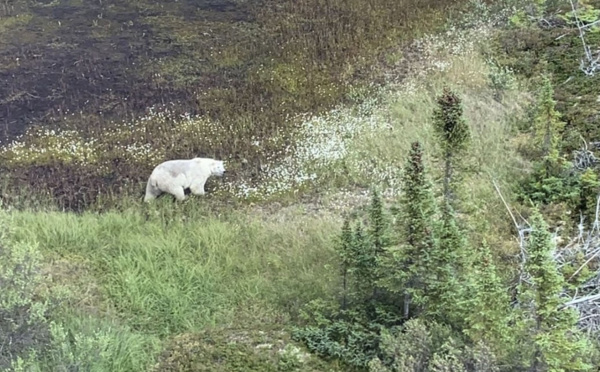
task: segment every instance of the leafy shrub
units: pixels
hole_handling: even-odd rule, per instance
[[[590,27],[586,27],[588,31],[597,33],[600,32],[600,26],[598,26],[597,22],[600,18],[600,9],[595,8],[593,5],[587,4],[582,1],[577,1],[577,9],[576,13],[571,10],[567,12],[563,15],[558,16],[568,22],[572,26],[577,26],[577,22],[575,18],[576,16],[583,25],[591,25]]]
[[[229,371],[233,372],[254,371],[276,372],[276,368],[268,359],[257,354],[246,344],[228,340],[224,337],[207,334],[184,334],[175,337],[165,351],[160,355],[158,363],[154,367],[154,371],[192,371],[196,372],[207,371]]]
[[[85,315],[70,315],[55,319],[51,322],[50,331],[52,338],[51,343],[45,352],[29,362],[38,366],[41,370],[64,371],[139,371],[146,370],[158,348],[157,338],[134,331],[116,321],[89,317]]]
[[[51,339],[50,327],[47,318],[50,309],[49,304],[36,298],[36,289],[43,279],[40,272],[41,255],[36,246],[32,244],[23,243],[11,244],[8,240],[6,231],[7,219],[4,212],[0,212],[0,313],[0,333],[1,337],[0,346],[0,370],[10,367],[15,362],[21,363],[32,355],[43,353],[49,346]]]
[[[301,318],[308,322],[307,326],[294,328],[293,338],[304,343],[310,351],[322,357],[342,360],[346,365],[356,368],[365,368],[370,360],[378,355],[380,340],[379,332],[384,326],[369,318],[366,313],[360,310],[342,310],[335,305],[328,304],[322,301],[316,300],[304,307]]]
[[[503,92],[507,90],[514,89],[517,83],[516,78],[514,72],[511,67],[507,66],[502,66],[493,61],[489,61],[490,69],[489,77],[491,86],[495,92],[495,98],[501,101]]]
[[[372,359],[369,363],[369,372],[440,372],[444,371],[451,372],[467,371],[478,372],[498,372],[498,366],[494,355],[485,344],[466,345],[462,343],[460,335],[453,334],[450,328],[433,322],[426,322],[416,318],[408,321],[397,329],[383,331],[381,346],[382,352],[380,357]]]

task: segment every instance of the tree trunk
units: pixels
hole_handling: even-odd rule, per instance
[[[343,290],[342,305],[342,309],[345,310],[347,306],[347,270],[345,269],[343,273]]]
[[[448,149],[445,156],[445,169],[443,185],[443,190],[444,198],[449,202],[451,202],[453,196],[451,187],[452,175],[452,154]]]
[[[404,318],[407,319],[408,319],[409,315],[410,299],[410,295],[409,293],[405,291],[404,296]]]

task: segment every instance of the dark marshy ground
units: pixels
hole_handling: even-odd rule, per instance
[[[3,82],[0,92],[3,102],[1,115],[3,139],[23,132],[28,124],[48,125],[64,123],[64,115],[81,114],[87,123],[80,122],[78,127],[100,126],[107,120],[129,118],[143,114],[149,107],[158,104],[172,103],[185,112],[195,113],[205,111],[200,108],[197,95],[199,90],[209,90],[219,85],[223,78],[239,80],[240,65],[225,69],[216,65],[211,51],[224,45],[224,40],[254,52],[236,31],[254,18],[247,7],[226,1],[216,2],[154,2],[76,1],[13,2],[2,10],[1,78]]]
[[[255,178],[266,161],[294,144],[295,121],[287,119],[298,113],[318,113],[339,103],[361,101],[379,77],[383,52],[409,41],[423,32],[438,29],[459,1],[417,0],[385,0],[369,3],[360,0],[342,1],[307,0],[213,1],[92,1],[64,0],[37,2],[15,0],[4,4],[0,10],[0,100],[0,141],[6,144],[19,135],[25,134],[18,151],[5,151],[0,155],[6,187],[31,188],[48,192],[69,209],[80,209],[94,202],[99,194],[113,194],[144,181],[156,161],[181,157],[210,156],[228,160],[231,177]],[[190,119],[186,129],[178,128],[182,116]],[[81,155],[79,148],[86,148],[87,154]],[[260,149],[251,143],[261,143]]]

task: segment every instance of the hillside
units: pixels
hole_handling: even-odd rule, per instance
[[[598,199],[600,184],[594,144],[599,141],[598,70],[586,74],[578,67],[584,55],[583,39],[597,54],[600,1],[579,2],[578,15],[586,25],[582,40],[568,2],[390,1],[238,1],[26,2],[17,0],[1,6],[0,41],[4,131],[0,153],[0,287],[0,345],[0,371],[412,371],[595,371],[600,363],[598,324]],[[209,179],[206,195],[175,203],[169,194],[149,204],[141,203],[145,182],[152,168],[162,160],[206,156],[226,160],[227,176]]]
[[[267,154],[272,157],[293,141],[296,121],[287,119],[298,114],[322,112],[341,102],[359,100],[380,77],[376,67],[387,51],[411,40],[405,36],[439,28],[444,12],[452,12],[461,1],[380,1],[370,4],[360,1],[269,1],[236,2],[225,1],[101,2],[58,1],[49,3],[11,2],[4,11],[1,46],[4,109],[3,116],[5,144],[24,132],[29,150],[3,154],[4,172],[10,171],[9,163],[19,167],[19,188],[44,185],[68,209],[80,210],[94,203],[98,193],[119,193],[122,188],[130,189],[145,179],[155,161],[195,155],[222,158],[230,161],[231,177],[256,178]],[[56,157],[38,153],[45,147],[55,147]],[[178,119],[182,116],[190,119],[187,126]],[[73,179],[77,179],[78,188],[73,188]],[[251,144],[261,142],[260,150]]]

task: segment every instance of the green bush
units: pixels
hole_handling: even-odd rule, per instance
[[[384,326],[378,323],[376,319],[372,319],[373,315],[361,309],[341,310],[337,304],[330,304],[319,300],[315,300],[305,306],[302,312],[302,318],[308,325],[295,328],[293,334],[293,339],[304,343],[310,351],[326,359],[340,360],[346,365],[352,368],[364,368],[368,365],[369,361],[378,355],[381,336],[379,332]]]
[[[9,241],[6,230],[8,223],[8,218],[3,211],[0,211],[0,336],[0,371],[8,368],[14,363],[21,363],[32,356],[43,353],[48,349],[51,339],[51,328],[47,319],[51,304],[38,298],[36,292],[43,279],[40,270],[41,255],[36,245],[29,243],[14,243]]]

